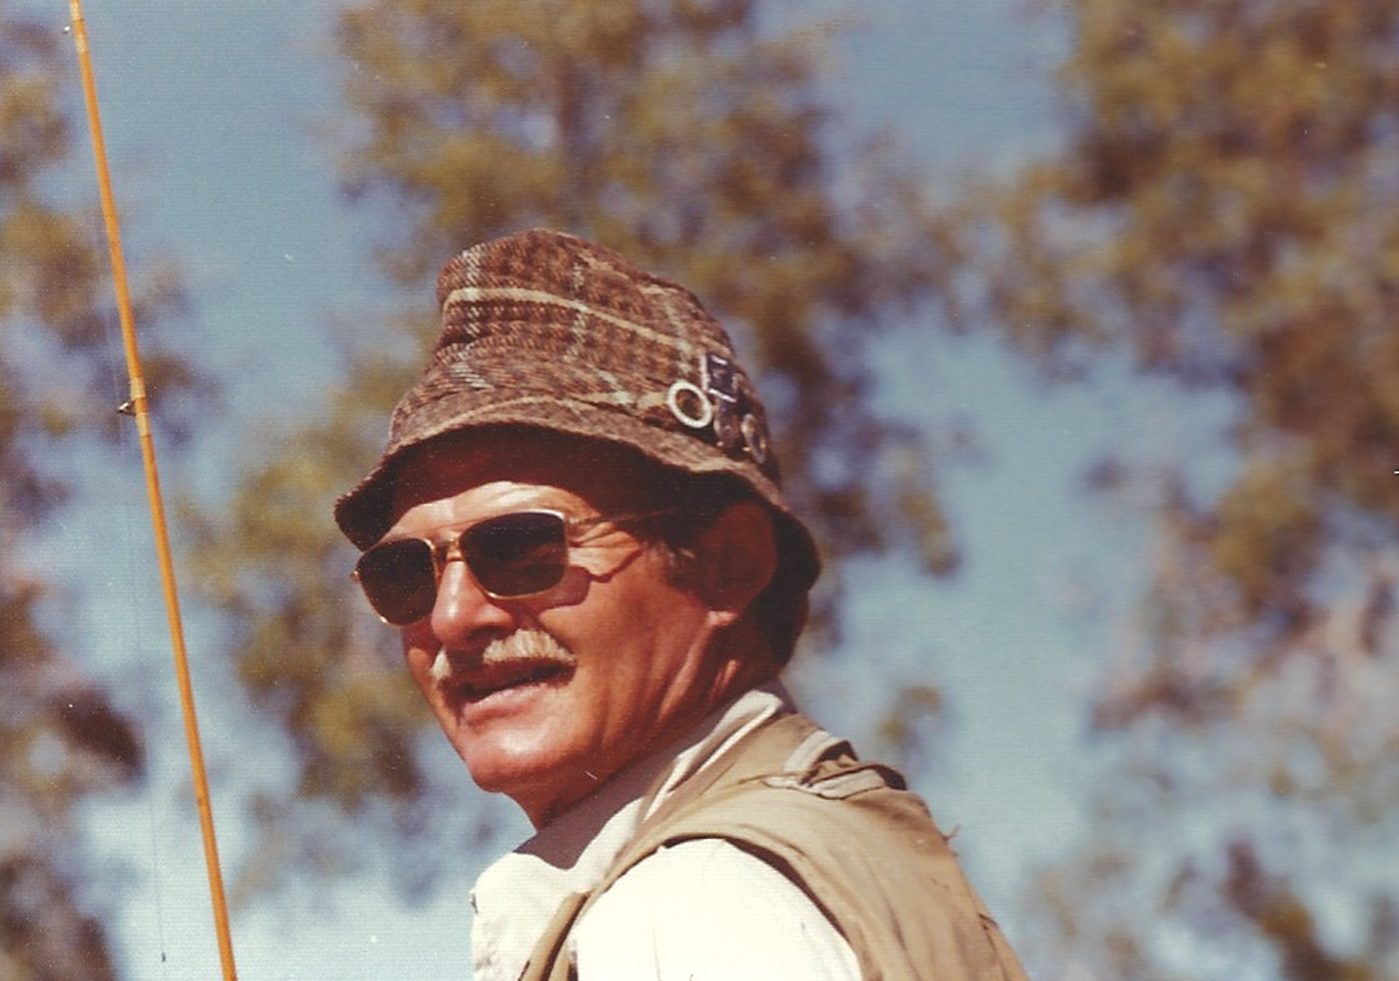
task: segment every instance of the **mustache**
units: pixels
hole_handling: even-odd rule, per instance
[[[523,661],[548,662],[572,666],[576,661],[576,656],[548,632],[536,629],[520,629],[505,637],[491,641],[476,660],[482,666]],[[433,681],[440,684],[450,677],[454,669],[453,661],[445,647],[440,646],[429,671]]]

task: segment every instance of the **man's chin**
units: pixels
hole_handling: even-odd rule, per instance
[[[565,773],[579,774],[586,771],[577,766],[557,767],[545,766],[542,761],[517,759],[511,763],[498,759],[486,761],[468,759],[467,763],[474,782],[484,792],[503,795],[516,803],[537,830],[596,786],[595,782],[565,779]]]
[[[525,806],[525,800],[547,795],[566,782],[565,775],[584,771],[584,766],[574,761],[560,740],[536,727],[517,729],[500,722],[471,734],[457,748],[473,780],[482,791],[505,794]]]

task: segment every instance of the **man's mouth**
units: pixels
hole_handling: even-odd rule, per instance
[[[445,648],[439,650],[429,673],[448,700],[456,705],[473,704],[503,692],[538,685],[563,683],[573,675],[576,663],[574,655],[547,632],[540,630],[520,630],[493,641],[476,657],[456,658]]]
[[[496,664],[487,669],[444,680],[441,686],[450,699],[460,702],[474,703],[505,691],[536,685],[563,682],[573,674],[573,666],[555,661],[537,661],[512,664]]]

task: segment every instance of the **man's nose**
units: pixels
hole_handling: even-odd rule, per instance
[[[512,630],[517,626],[514,614],[499,602],[487,595],[472,575],[468,566],[460,558],[453,556],[444,562],[431,615],[431,626],[438,641],[444,644],[463,644],[483,630],[493,633]]]

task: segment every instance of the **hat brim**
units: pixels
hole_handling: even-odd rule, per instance
[[[476,392],[457,389],[416,408],[413,433],[390,446],[376,466],[352,489],[337,500],[334,510],[335,521],[350,541],[362,550],[376,543],[391,526],[394,485],[406,452],[443,436],[487,428],[518,427],[539,429],[628,446],[661,466],[697,475],[729,474],[747,484],[774,513],[783,560],[782,574],[795,584],[808,589],[820,573],[820,561],[816,545],[803,523],[791,512],[776,484],[753,464],[723,455],[696,437],[649,424],[622,410],[612,411],[595,403],[523,392],[504,400],[498,391]]]

